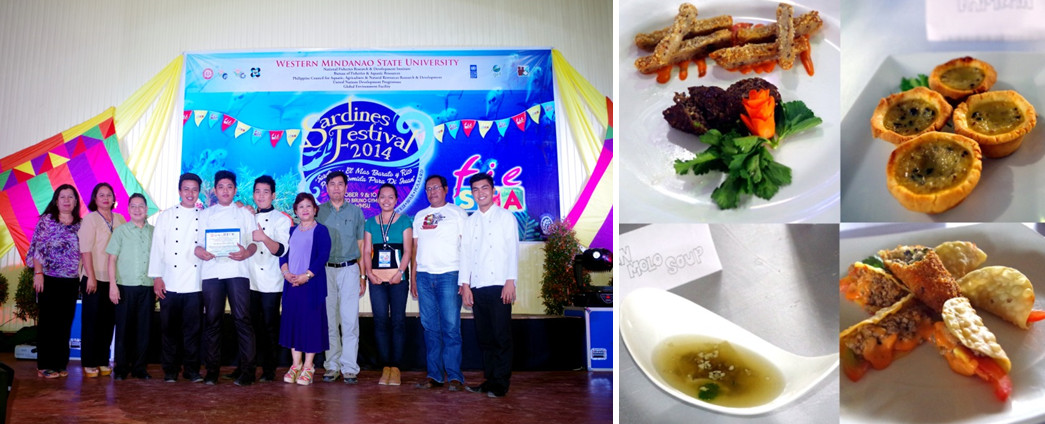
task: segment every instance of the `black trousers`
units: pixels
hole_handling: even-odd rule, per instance
[[[116,329],[114,359],[115,365],[114,372],[118,375],[126,375],[130,373],[143,373],[147,371],[147,351],[149,343],[150,327],[155,296],[153,286],[129,286],[117,285],[120,295],[120,302],[115,305],[116,321]]]
[[[277,365],[282,348],[279,344],[280,308],[282,292],[267,293],[252,290],[250,293],[251,297],[251,312],[256,340],[256,364],[262,368],[262,373],[274,373]],[[247,372],[253,372],[253,369],[248,369]]]
[[[177,374],[182,367],[186,376],[199,373],[200,363],[200,344],[201,326],[203,311],[202,296],[201,292],[185,293],[167,292],[160,302],[160,316],[162,336],[162,351],[161,358],[164,374]]]
[[[69,360],[69,343],[79,289],[76,278],[61,278],[44,275],[44,290],[36,295],[39,307],[38,328],[37,357],[38,369],[43,370],[66,370]]]
[[[477,338],[482,355],[485,380],[482,384],[486,390],[499,394],[507,393],[509,388],[513,356],[513,349],[511,329],[511,304],[504,304],[500,297],[504,286],[497,285],[484,287],[472,290],[474,302],[473,309]]]
[[[226,297],[231,310],[237,333],[239,370],[249,372],[254,369],[255,346],[254,333],[250,317],[250,292],[249,279],[240,277],[227,279],[203,279],[202,284],[204,307],[204,344],[205,348],[204,365],[208,373],[218,373],[220,368],[221,350],[221,319],[225,311]]]
[[[87,277],[81,277],[79,289],[82,295],[81,336],[81,364],[85,367],[93,367],[108,366],[110,354],[109,348],[113,340],[115,317],[115,306],[109,298],[110,284],[106,281],[97,281],[97,288],[95,292],[88,294],[86,289]]]

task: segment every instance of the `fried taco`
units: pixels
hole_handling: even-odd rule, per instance
[[[847,300],[857,303],[866,313],[873,314],[879,310],[893,305],[909,294],[908,290],[898,281],[884,269],[864,262],[856,262],[849,267],[847,275],[840,280],[839,287],[840,291]]]
[[[879,310],[872,316],[848,328],[840,333],[840,351],[843,371],[849,379],[855,382],[861,379],[870,368],[880,370],[887,367],[894,361],[927,340],[933,329],[932,311],[916,300],[913,294],[909,294],[891,306]]]
[[[972,271],[958,280],[958,284],[963,295],[968,298],[973,305],[992,313],[1010,322],[1023,329],[1028,329],[1031,323],[1045,319],[1045,311],[1034,310],[1035,295],[1033,287],[1028,278],[1018,270],[1002,266],[991,266]]]
[[[931,338],[941,354],[945,357],[951,369],[956,373],[967,376],[975,375],[992,384],[997,398],[1002,401],[1006,401],[1012,390],[1012,384],[1008,374],[1011,368],[1011,362],[991,331],[983,324],[982,320],[976,313],[968,299],[964,297],[956,297],[945,302],[941,314],[944,321],[935,323]]]

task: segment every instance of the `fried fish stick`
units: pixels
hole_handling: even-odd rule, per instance
[[[661,64],[659,60],[653,55],[645,56],[641,57],[635,61],[635,66],[640,72],[648,74],[657,72],[660,68],[685,60],[691,59],[697,57],[705,56],[710,52],[717,50],[730,45],[731,41],[731,35],[729,30],[724,29],[705,36],[700,36],[685,40],[681,44],[676,52],[667,59],[667,64]]]
[[[895,249],[879,251],[879,255],[890,272],[920,300],[937,312],[942,311],[944,303],[950,299],[960,296],[959,286],[944,266],[939,257],[932,249],[924,246],[899,246]]]
[[[796,54],[793,47],[795,33],[792,19],[793,9],[790,5],[782,3],[777,7],[777,17],[778,29],[776,41],[778,52],[778,62],[783,70],[790,70],[794,63]]]
[[[740,46],[724,48],[711,52],[708,56],[715,61],[717,65],[728,70],[735,70],[745,66],[754,65],[777,60],[779,54],[779,50],[776,43],[759,43]],[[797,55],[809,49],[809,42],[804,36],[794,39],[793,52]]]
[[[778,23],[773,23],[768,25],[756,27],[742,28],[737,29],[735,36],[735,45],[741,45],[751,43],[760,43],[771,42],[776,38],[778,31]],[[795,35],[812,35],[819,31],[823,26],[823,22],[817,11],[811,11],[792,19]]]
[[[697,19],[684,35],[684,39],[707,34],[723,29],[729,29],[733,24],[732,16],[726,15],[716,16],[716,17],[701,19]],[[638,47],[644,50],[653,51],[658,43],[669,33],[670,26],[650,33],[640,33],[635,36],[635,42]]]
[[[697,9],[692,5],[684,2],[679,9],[679,13],[675,18],[674,22],[668,33],[657,45],[652,55],[659,66],[663,66],[673,63],[667,60],[676,53],[683,39],[683,35],[696,19]]]

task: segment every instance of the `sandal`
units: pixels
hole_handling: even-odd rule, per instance
[[[296,382],[301,371],[301,367],[292,366],[284,376],[284,382],[292,384]]]
[[[49,379],[53,379],[58,378],[61,376],[59,372],[54,370],[45,369],[43,370],[38,370],[38,377]]]
[[[301,373],[297,378],[296,383],[299,385],[311,385],[315,369],[314,367],[312,368],[304,368]]]
[[[91,378],[95,378],[99,376],[99,369],[95,367],[83,367],[83,372],[85,377]]]
[[[111,374],[112,370],[112,368],[108,366],[102,366],[100,367],[99,368],[99,372],[101,376],[106,376]]]

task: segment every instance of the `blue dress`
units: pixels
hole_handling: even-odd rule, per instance
[[[280,265],[287,264],[290,272],[294,274],[303,274],[307,269],[315,275],[305,284],[295,287],[285,280],[283,291],[279,341],[281,345],[301,352],[316,353],[324,351],[329,348],[325,300],[327,293],[325,265],[331,249],[331,241],[328,229],[318,222],[312,230],[298,231],[300,226],[291,227],[287,253],[280,258]]]

